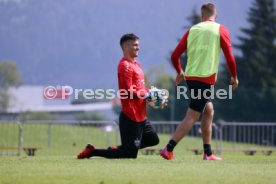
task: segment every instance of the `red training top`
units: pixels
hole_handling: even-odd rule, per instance
[[[222,49],[226,59],[227,63],[228,69],[232,77],[236,77],[236,62],[232,52],[232,47],[231,43],[230,34],[227,28],[221,25],[220,26],[219,30],[220,34],[220,46]],[[180,57],[187,49],[187,42],[189,33],[189,29],[184,35],[180,42],[179,42],[177,46],[172,54],[171,59],[173,66],[179,74],[182,70],[180,62]],[[205,78],[201,77],[187,77],[184,79],[189,80],[193,80],[202,82],[207,83],[212,85],[216,82],[215,81],[216,74],[213,75]]]
[[[149,90],[146,88],[144,78],[144,74],[138,61],[130,61],[126,58],[122,58],[118,66],[118,80],[121,99],[122,108],[122,112],[133,121],[136,122],[142,122],[147,119],[146,118],[146,101],[144,98]]]

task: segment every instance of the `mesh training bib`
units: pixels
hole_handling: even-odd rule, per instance
[[[188,42],[187,53],[188,59],[185,71],[185,75],[188,77],[208,77],[214,74],[218,74],[218,68],[220,57],[220,34],[219,30],[220,24],[209,21],[205,21],[207,22],[202,22],[191,27],[188,37]]]

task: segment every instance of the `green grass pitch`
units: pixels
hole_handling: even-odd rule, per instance
[[[139,155],[138,159],[124,160],[123,159],[111,160],[100,158],[94,158],[82,160],[78,160],[73,156],[45,156],[29,157],[25,156],[21,157],[0,157],[0,184],[7,184],[77,184],[157,184],[163,183],[176,184],[184,183],[197,184],[203,183],[208,184],[231,184],[235,183],[246,184],[275,184],[276,178],[276,158],[275,153],[270,156],[259,155],[251,156],[246,156],[240,153],[232,154],[222,154],[224,160],[220,162],[216,161],[203,161],[201,156],[189,154],[185,155],[178,151],[176,155],[176,161],[171,161],[163,160],[159,155]]]
[[[106,136],[103,132],[94,128],[86,127],[65,127],[55,126],[51,131],[52,137],[52,141],[50,149],[47,134],[48,126],[39,126],[29,127],[25,126],[24,133],[24,142],[26,146],[36,146],[41,147],[33,158],[24,154],[20,157],[14,156],[0,156],[0,184],[202,184],[276,184],[276,152],[269,156],[257,152],[255,156],[248,156],[241,152],[225,153],[222,154],[223,161],[202,161],[202,155],[194,155],[186,149],[193,148],[200,148],[202,144],[200,139],[187,137],[176,147],[175,152],[176,161],[168,161],[163,159],[158,155],[142,155],[141,152],[136,160],[130,159],[124,159],[110,160],[102,158],[94,158],[82,160],[77,160],[76,155],[85,145],[85,143],[90,142],[101,148],[106,146]],[[16,132],[16,128],[1,126],[1,142],[2,146],[16,145],[17,135],[8,132]],[[160,141],[159,148],[163,147],[169,139],[169,135],[160,135]],[[238,147],[256,147],[256,145],[237,144]],[[232,147],[231,143],[223,142],[223,147],[228,148]],[[110,144],[114,144],[115,135],[110,137]],[[99,137],[105,138],[99,141]]]

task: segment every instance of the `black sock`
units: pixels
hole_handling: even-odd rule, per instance
[[[168,146],[166,146],[168,151],[171,152],[172,152],[177,143],[173,140],[170,140],[167,145]]]
[[[204,154],[207,154],[208,156],[212,155],[211,145],[209,144],[204,144],[203,146],[204,150]]]
[[[90,156],[96,156],[103,157],[111,159],[126,158],[137,158],[138,150],[139,149],[124,149],[120,148],[118,149],[108,149],[110,150],[104,149],[94,149],[90,154]]]

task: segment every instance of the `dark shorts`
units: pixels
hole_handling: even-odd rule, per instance
[[[90,156],[98,156],[112,159],[125,158],[129,158],[133,159],[137,158],[138,150],[147,147],[156,145],[159,143],[159,139],[157,135],[149,121],[139,122],[135,122],[128,118],[125,114],[121,113],[119,119],[119,125],[121,137],[121,143],[123,143],[116,148],[112,148],[110,147],[107,149],[94,149],[90,154]]]
[[[149,146],[153,146],[159,143],[159,139],[154,129],[150,123],[149,121],[139,122],[134,122],[123,113],[121,112],[119,119],[119,123],[121,138],[122,147],[124,148],[131,149],[141,149]]]
[[[211,102],[211,91],[210,93],[211,85],[209,84],[197,81],[187,80],[186,82],[190,92],[190,102],[189,107],[194,110],[202,113],[204,110],[206,105],[210,100]],[[205,90],[209,90],[205,92],[204,92]],[[194,98],[195,97],[197,98]]]

